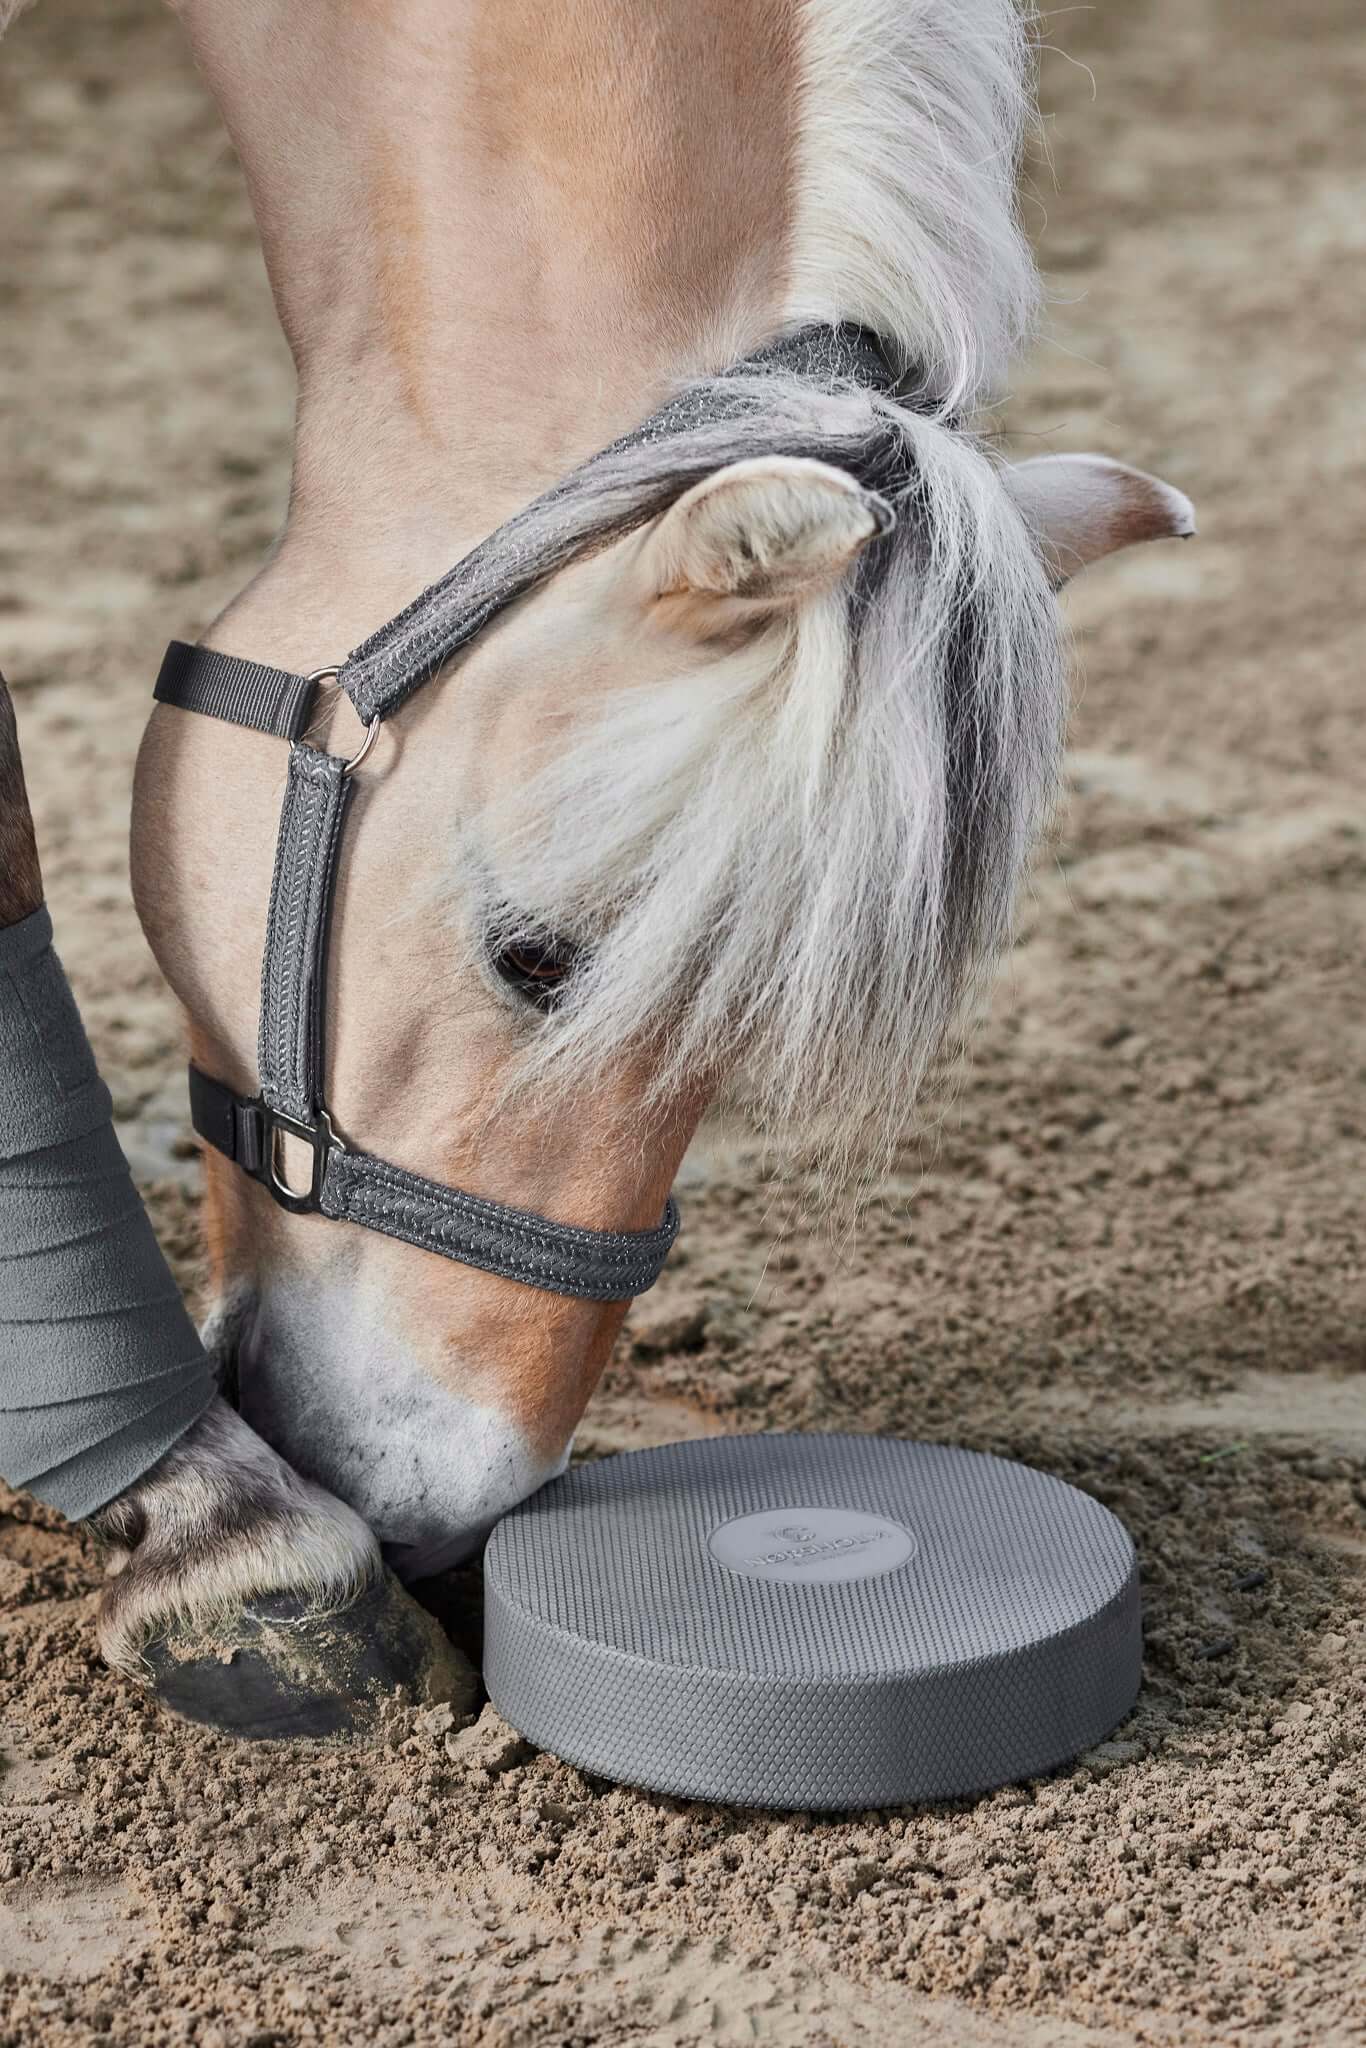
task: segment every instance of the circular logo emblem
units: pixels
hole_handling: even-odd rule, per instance
[[[901,1525],[854,1509],[804,1507],[780,1507],[734,1519],[715,1527],[707,1540],[711,1555],[726,1569],[749,1576],[785,1583],[836,1583],[881,1576],[908,1562],[918,1548],[915,1536]]]

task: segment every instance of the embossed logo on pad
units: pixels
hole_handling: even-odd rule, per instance
[[[853,1509],[786,1506],[729,1520],[713,1530],[707,1541],[711,1554],[726,1570],[781,1583],[835,1583],[875,1577],[895,1570],[915,1555],[917,1540],[903,1525]]]

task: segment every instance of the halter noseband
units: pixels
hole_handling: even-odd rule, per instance
[[[677,1234],[680,1217],[671,1196],[657,1228],[629,1232],[566,1225],[453,1188],[353,1149],[337,1137],[325,1101],[323,1031],[327,936],[341,839],[356,770],[383,720],[507,607],[555,567],[518,542],[516,519],[499,529],[341,663],[302,676],[186,643],[171,642],[154,688],[157,701],[286,739],[291,747],[275,860],[263,963],[258,1051],[260,1094],[247,1098],[190,1065],[190,1109],[195,1132],[264,1187],[284,1209],[356,1223],[465,1264],[550,1292],[604,1302],[632,1298],[654,1285]],[[879,339],[860,328],[809,328],[748,358],[737,372],[792,371],[827,385],[852,381],[887,392],[896,382]],[[333,678],[363,719],[367,731],[359,752],[348,761],[304,743],[318,687]],[[608,450],[608,456],[725,414],[713,386],[704,415],[686,390]],[[307,1189],[290,1187],[280,1171],[281,1134],[310,1145],[313,1165]],[[562,482],[537,502],[545,507],[568,490]],[[480,594],[475,602],[469,587],[477,569]]]

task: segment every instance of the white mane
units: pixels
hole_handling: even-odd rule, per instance
[[[1026,18],[1013,0],[800,0],[803,95],[798,131],[798,200],[787,316],[794,322],[856,320],[885,335],[924,371],[928,393],[948,410],[963,410],[997,390],[1034,321],[1040,297],[1036,270],[1017,218],[1016,183],[1024,137],[1033,114],[1033,73]]]
[[[648,517],[664,483],[793,444],[864,476],[896,455],[901,482],[885,484],[899,521],[865,571],[697,674],[610,693],[565,729],[551,762],[477,822],[507,904],[507,937],[531,922],[584,948],[559,1012],[534,1032],[511,1083],[585,1092],[619,1056],[644,1051],[649,1107],[701,1077],[715,1083],[743,1066],[747,1098],[763,1130],[817,1145],[835,1175],[875,1156],[903,1131],[918,1082],[1008,929],[1016,887],[1053,792],[1064,708],[1057,609],[1040,560],[988,454],[969,436],[854,387],[832,392],[772,373],[752,380],[753,411],[590,464],[575,486],[572,517],[583,533],[620,531],[626,506]]]

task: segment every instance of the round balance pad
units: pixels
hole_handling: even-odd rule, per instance
[[[1089,1496],[1029,1467],[952,1447],[870,1436],[759,1435],[693,1441],[589,1462],[548,1485],[496,1525],[485,1558],[485,1679],[495,1707],[525,1737],[591,1773],[671,1794],[761,1807],[850,1809],[966,1795],[1059,1766],[1105,1736],[1130,1709],[1139,1686],[1141,1642],[1137,1560],[1125,1527]]]

